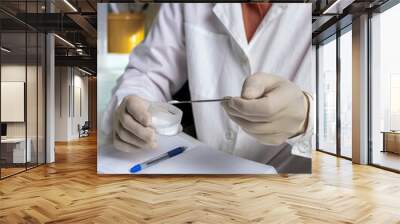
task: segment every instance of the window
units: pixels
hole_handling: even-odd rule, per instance
[[[340,123],[340,145],[340,154],[345,157],[352,158],[352,36],[351,27],[348,27],[351,29],[340,36]]]
[[[400,20],[400,3],[381,13],[374,14],[371,20],[371,64],[372,68],[371,73],[370,121],[371,121],[370,129],[372,145],[371,154],[371,162],[376,165],[386,167],[391,169],[400,170],[400,75],[400,65],[399,61],[400,43],[400,28],[398,24]]]
[[[400,130],[400,98],[399,100],[400,94],[400,73],[390,74],[390,118],[389,116],[390,122],[390,130]]]
[[[352,26],[350,25],[339,31],[338,35],[334,35],[319,44],[317,61],[318,65],[318,86],[317,99],[318,103],[317,142],[318,150],[334,154],[349,159],[352,157]]]
[[[336,109],[336,38],[324,44],[319,46],[318,51],[318,97],[318,140],[318,149],[324,151],[332,153],[336,153]]]

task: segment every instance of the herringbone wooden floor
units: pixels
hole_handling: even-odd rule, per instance
[[[80,141],[57,145],[55,164],[43,166],[4,180],[0,182],[0,223],[172,223],[381,223],[400,223],[400,175],[371,167],[354,165],[348,161],[320,153],[313,154],[313,175],[267,176],[101,176],[96,174],[96,139],[92,137]]]

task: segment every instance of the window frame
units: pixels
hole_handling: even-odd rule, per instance
[[[352,158],[342,155],[341,150],[341,113],[340,115],[341,110],[340,106],[341,100],[340,94],[341,78],[341,66],[340,62],[341,58],[340,51],[340,40],[341,36],[348,32],[352,32],[352,23],[349,24],[342,28],[338,30],[333,34],[317,43],[316,46],[316,59],[315,57],[316,65],[316,123],[317,121],[316,128],[316,151],[322,152],[331,155],[348,160],[352,160]],[[319,49],[322,44],[326,44],[332,41],[336,41],[336,153],[329,152],[319,147],[319,121],[320,123],[319,114],[319,102],[320,104],[319,95],[319,86],[320,82],[319,77]]]

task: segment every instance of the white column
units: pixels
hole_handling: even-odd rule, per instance
[[[55,46],[54,41],[54,34],[47,34],[46,39],[46,50],[47,48],[46,57],[47,64],[46,71],[46,116],[46,159],[46,163],[51,163],[55,161],[55,147],[54,143],[55,123],[55,64],[55,57],[54,50]]]
[[[352,36],[353,56],[352,54],[353,69],[352,92],[353,96],[352,121],[352,159],[354,163],[363,164],[368,164],[368,15],[363,15],[353,20],[352,28],[353,32]]]
[[[46,163],[50,163],[55,162],[55,146],[54,142],[55,130],[55,44],[54,35],[50,33],[46,35],[46,96],[46,141]],[[46,1],[46,12],[54,12],[54,6],[50,1]]]

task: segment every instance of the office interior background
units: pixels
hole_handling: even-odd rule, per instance
[[[0,177],[4,178],[30,169],[46,163],[54,162],[54,143],[78,139],[83,132],[82,127],[88,131],[95,132],[96,128],[96,17],[96,1],[80,3],[79,8],[89,14],[74,13],[77,8],[62,1],[10,1],[6,0],[0,2],[1,84],[1,118]]]
[[[352,21],[349,15],[342,17],[337,29],[332,31],[326,30],[327,35],[323,34],[321,38],[314,39],[316,60],[316,96],[317,100],[316,129],[316,149],[324,152],[360,163],[364,163],[386,169],[396,171],[400,170],[399,144],[400,112],[399,66],[396,62],[396,55],[400,48],[398,41],[400,36],[400,29],[396,25],[400,20],[400,5],[390,2],[383,4],[365,15],[365,21]],[[356,48],[358,52],[351,51]],[[353,122],[357,123],[354,128]]]
[[[127,1],[61,0],[1,0],[0,5],[1,124],[0,167],[0,184],[4,186],[15,178],[38,178],[35,170],[45,169],[48,176],[58,167],[63,173],[77,166],[94,173],[96,147],[97,115],[101,116],[109,91],[116,79],[121,75],[128,60],[128,53],[147,33],[153,18],[149,17],[159,6],[146,3],[131,4],[121,8],[113,3]],[[400,49],[400,2],[395,0],[305,0],[313,5],[313,47],[315,87],[315,113],[314,158],[313,171],[326,180],[336,176],[340,179],[328,183],[329,187],[340,185],[341,177],[356,175],[367,178],[375,173],[379,175],[389,175],[400,172],[400,65],[398,61]],[[97,23],[118,23],[137,27],[128,30],[97,30]],[[104,66],[108,72],[105,77],[106,85],[97,87],[97,70],[98,66]],[[114,40],[110,48],[110,40],[119,35],[131,40],[128,50],[121,48]],[[101,19],[96,17],[100,10],[110,15]],[[373,180],[364,181],[372,185],[371,191],[377,193]],[[118,19],[125,13],[131,14],[126,21]],[[383,180],[379,179],[379,184],[389,184],[390,177]],[[98,36],[104,36],[103,42],[96,42]],[[94,174],[82,173],[88,176],[101,179]],[[354,164],[366,165],[365,171]],[[190,117],[183,120],[190,126]],[[384,189],[395,189],[396,185]],[[344,184],[354,185],[351,181]],[[344,218],[338,221],[350,221]],[[387,219],[394,222],[399,219]]]

